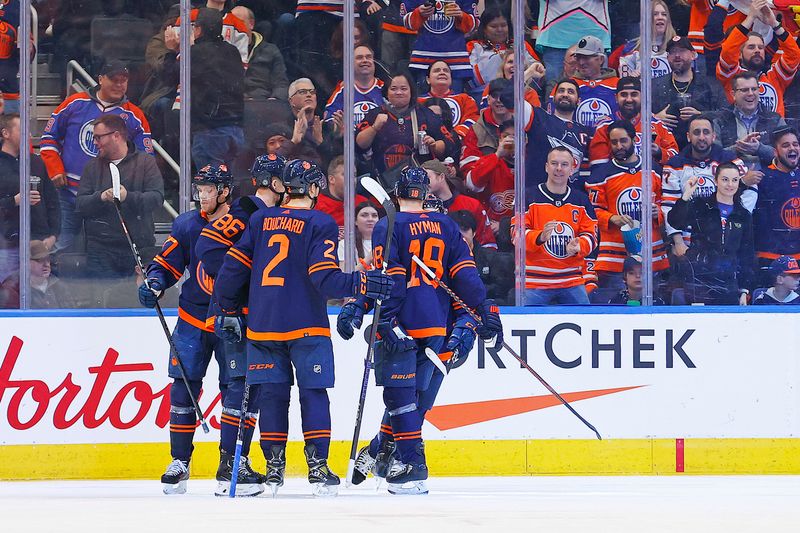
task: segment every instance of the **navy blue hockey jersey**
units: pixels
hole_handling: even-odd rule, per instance
[[[337,254],[338,228],[331,216],[318,210],[283,207],[270,207],[259,211],[252,216],[238,243],[229,250],[216,279],[215,300],[223,310],[233,310],[241,305],[241,289],[249,282],[249,311],[247,337],[253,341],[287,341],[308,336],[331,336],[325,297],[338,298],[352,295],[353,277],[340,271]]]
[[[394,279],[391,297],[383,302],[383,317],[387,319],[396,318],[412,338],[421,338],[445,335],[448,324],[448,315],[451,308],[450,298],[444,290],[431,281],[411,259],[412,255],[416,255],[470,307],[474,308],[485,300],[486,291],[477,271],[474,259],[455,222],[446,215],[433,212],[397,212],[386,273]],[[387,232],[387,218],[382,218],[373,231],[374,256],[376,267],[382,269]]]
[[[200,329],[213,332],[213,320],[207,321],[209,303],[213,288],[213,280],[205,271],[202,263],[198,258],[196,252],[196,243],[199,235],[208,222],[206,215],[197,209],[182,214],[173,222],[172,231],[166,240],[160,253],[156,255],[152,262],[146,269],[148,278],[157,278],[164,288],[172,287],[183,275],[185,270],[188,274],[188,278],[182,285],[179,300],[178,317],[182,320]]]
[[[781,255],[789,255],[796,258],[800,257],[800,169],[796,169],[788,173],[779,171],[774,164],[768,167],[762,180],[758,185],[758,197],[753,219],[754,225],[755,246],[758,257],[765,260],[775,260]]]

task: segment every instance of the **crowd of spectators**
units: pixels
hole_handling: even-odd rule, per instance
[[[641,303],[641,225],[645,201],[651,205],[655,304],[704,304],[798,303],[795,259],[800,258],[800,148],[796,126],[800,120],[798,27],[791,10],[777,11],[769,0],[656,0],[651,3],[652,43],[642,43],[638,33],[638,0],[528,0],[525,5],[523,66],[514,65],[512,2],[500,0],[355,0],[353,65],[343,64],[344,0],[202,0],[191,10],[191,152],[193,167],[224,162],[241,181],[235,194],[247,194],[249,171],[255,156],[265,153],[312,160],[328,171],[328,188],[315,207],[331,214],[339,225],[343,260],[345,167],[352,164],[355,175],[373,174],[389,189],[407,164],[424,167],[431,180],[431,190],[460,226],[493,297],[505,305],[514,302],[514,246],[526,243],[526,305]],[[108,163],[119,165],[123,178],[122,210],[133,223],[136,244],[145,251],[157,244],[154,225],[163,200],[177,197],[177,176],[153,155],[152,139],[178,159],[181,88],[179,82],[181,24],[178,6],[168,1],[41,0],[38,51],[50,54],[51,71],[62,73],[73,58],[98,77],[98,87],[70,95],[56,108],[35,147],[31,176],[31,233],[39,259],[46,249],[62,282],[81,277],[135,283],[137,274],[110,205]],[[0,116],[0,282],[12,276],[19,260],[19,149],[18,114]],[[140,57],[122,57],[97,44],[103,27],[123,23],[151,28],[149,39],[135,43]],[[355,200],[355,247],[360,269],[370,264],[372,230],[380,212],[359,190]],[[8,73],[18,71],[19,54],[0,46],[0,88],[7,103],[18,98],[18,84]],[[15,37],[20,14],[13,0],[0,7],[1,33]],[[344,124],[344,68],[354,72],[354,124]],[[642,71],[652,77],[652,124],[642,124]],[[652,198],[642,198],[642,159],[652,159]],[[524,78],[524,108],[516,110],[512,81],[516,72]],[[347,127],[354,130],[356,159],[345,162],[343,137]],[[80,305],[102,306],[110,301],[106,291],[96,291]],[[84,252],[85,263],[68,269],[59,257]],[[515,196],[524,193],[525,217],[514,220]],[[650,66],[642,67],[641,47],[652,47]],[[525,151],[525,169],[515,169],[515,151]],[[651,139],[651,153],[641,153],[644,135]],[[524,191],[516,190],[514,176],[523,173]],[[515,121],[523,123],[524,138],[515,138]]]

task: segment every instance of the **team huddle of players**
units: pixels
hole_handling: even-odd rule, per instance
[[[178,321],[172,336],[178,353],[170,353],[169,376],[174,379],[170,399],[170,434],[171,462],[161,480],[165,494],[185,493],[198,417],[193,406],[212,356],[217,359],[222,400],[220,458],[215,495],[230,495],[239,423],[244,429],[235,489],[237,496],[256,496],[269,486],[274,496],[284,480],[289,419],[290,388],[297,379],[309,482],[314,496],[336,495],[340,481],[327,464],[331,433],[328,389],[334,386],[334,359],[326,303],[328,298],[349,298],[337,320],[337,329],[344,339],[351,338],[377,299],[383,307],[377,330],[375,373],[377,384],[383,387],[384,417],[378,435],[358,453],[352,483],[359,484],[371,473],[386,480],[392,494],[425,494],[428,474],[421,433],[425,412],[431,408],[444,376],[425,353],[431,350],[443,360],[467,356],[477,337],[502,343],[502,325],[496,308],[486,295],[470,251],[455,222],[440,213],[423,209],[429,186],[428,173],[414,166],[403,170],[394,191],[400,210],[391,229],[385,217],[375,227],[373,269],[344,274],[337,263],[338,227],[330,216],[313,208],[319,193],[328,184],[324,173],[312,162],[267,155],[257,158],[251,172],[257,193],[230,201],[234,178],[223,164],[206,166],[193,178],[193,194],[200,207],[177,217],[161,251],[144,272],[148,282],[139,287],[139,300],[145,307],[154,307],[163,292],[186,275],[179,297]],[[481,317],[480,324],[451,303],[446,293],[412,261],[416,255]],[[248,449],[257,423],[267,466],[266,476],[253,470]],[[179,364],[183,364],[186,382],[182,379]]]

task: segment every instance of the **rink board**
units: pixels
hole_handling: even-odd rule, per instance
[[[755,473],[800,473],[799,313],[726,312],[712,309],[652,313],[594,309],[584,313],[530,313],[530,309],[510,309],[502,316],[509,343],[604,436],[600,442],[506,352],[495,353],[480,343],[466,361],[445,380],[436,407],[423,428],[432,473],[440,475]],[[159,474],[168,460],[168,380],[166,376],[166,341],[155,316],[145,311],[133,313],[0,313],[0,479],[149,478]],[[336,357],[336,386],[330,392],[333,425],[331,463],[343,473],[352,431],[366,345],[361,335],[344,342],[333,334]],[[207,379],[200,402],[213,428],[210,435],[196,434],[198,446],[192,465],[196,477],[212,476],[216,466],[219,406],[215,379]],[[291,473],[303,474],[298,402],[293,392],[289,458]],[[366,440],[376,429],[382,410],[380,392],[371,381],[361,437]],[[213,362],[207,376],[215,377],[217,369]]]

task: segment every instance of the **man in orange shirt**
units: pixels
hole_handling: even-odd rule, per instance
[[[784,108],[783,93],[793,80],[800,65],[800,48],[794,38],[785,30],[777,19],[765,0],[754,0],[750,13],[740,25],[735,26],[723,42],[720,58],[717,68],[717,76],[723,86],[729,102],[733,103],[734,99],[732,82],[737,73],[748,70],[759,74],[759,98],[763,107],[784,117]],[[775,54],[771,66],[766,65],[765,39],[758,33],[752,31],[753,24],[757,19],[772,27],[779,44],[779,53]]]
[[[572,153],[567,147],[557,146],[548,151],[546,165],[547,181],[538,185],[532,196],[530,205],[524,219],[524,235],[526,250],[526,305],[569,304],[589,304],[583,276],[584,259],[597,245],[597,220],[593,208],[584,192],[569,187],[569,179],[575,171],[576,163]],[[519,235],[513,225],[512,234],[516,245]]]
[[[600,121],[589,147],[590,167],[594,167],[608,162],[612,154],[609,137],[609,124],[618,119],[622,119],[634,124],[636,133],[635,142],[635,152],[637,156],[641,156],[641,137],[642,133],[641,120],[641,80],[637,77],[623,77],[618,80],[616,92],[616,99],[619,110],[615,115]],[[663,164],[680,151],[673,135],[659,119],[652,117],[652,130],[655,134],[655,141],[652,145],[652,156],[658,163]]]

